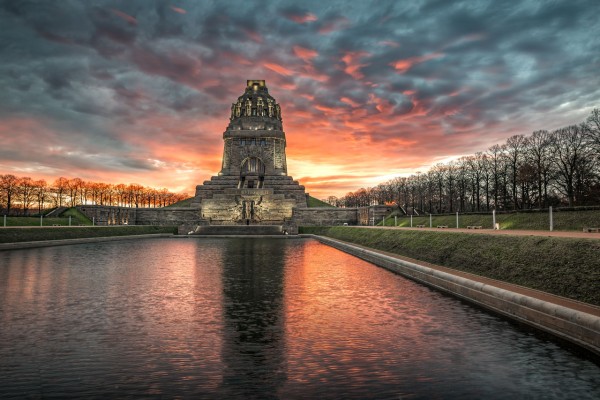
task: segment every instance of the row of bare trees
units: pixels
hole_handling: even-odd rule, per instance
[[[41,213],[45,209],[52,207],[73,207],[77,205],[108,205],[128,207],[162,207],[167,206],[189,197],[186,193],[180,194],[171,192],[166,189],[156,189],[136,184],[112,184],[96,182],[87,182],[79,178],[70,178],[60,177],[50,184],[44,180],[35,180],[29,177],[19,177],[10,174],[0,175],[0,213],[10,215],[27,215],[33,212]]]
[[[397,177],[371,188],[362,188],[341,198],[330,197],[326,200],[331,204],[344,207],[354,207],[378,204],[396,204],[406,212],[444,213],[459,211],[463,212],[544,208],[552,206],[600,205],[600,110],[595,108],[583,124],[564,127],[551,132],[544,130],[535,131],[530,136],[520,135],[511,136],[503,145],[494,145],[486,151],[463,157],[450,163],[438,164],[425,173],[417,173],[408,177]]]

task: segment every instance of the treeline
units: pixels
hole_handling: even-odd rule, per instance
[[[343,207],[355,207],[379,204],[396,204],[406,212],[445,213],[460,211],[464,212],[542,208],[550,206],[579,206],[600,204],[600,110],[595,108],[585,122],[551,131],[539,130],[528,136],[522,135],[511,136],[503,145],[494,145],[486,151],[463,157],[450,163],[438,164],[425,173],[417,173],[408,177],[397,177],[374,187],[363,188],[339,198],[331,197],[327,199],[330,204]]]
[[[189,197],[186,193],[180,194],[170,192],[166,189],[156,189],[136,184],[113,184],[94,182],[87,182],[79,178],[70,178],[60,177],[50,184],[44,180],[35,180],[29,177],[19,177],[10,174],[0,175],[0,213],[10,215],[27,215],[33,212],[41,213],[45,209],[51,207],[73,207],[79,205],[105,205],[129,207],[162,207],[167,206]]]

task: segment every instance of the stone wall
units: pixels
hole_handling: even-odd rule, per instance
[[[188,207],[170,207],[168,208],[138,208],[137,211],[136,225],[172,225],[176,226],[184,224],[191,224],[202,225],[206,223],[200,218],[200,209]]]
[[[94,220],[96,225],[162,225],[185,226],[182,230],[186,233],[194,226],[210,224],[207,220],[200,217],[200,208],[184,207],[154,208],[131,208],[111,206],[79,206],[78,209],[89,218]],[[286,204],[291,211],[291,218],[286,217],[281,221],[276,221],[278,225],[282,223],[291,234],[296,232],[298,226],[315,226],[358,225],[358,208],[293,208],[294,201],[285,199]]]
[[[360,225],[376,225],[381,222],[384,216],[386,216],[393,211],[394,206],[378,205],[373,205],[366,207],[358,207],[358,213],[359,217],[358,217]]]
[[[176,226],[184,224],[192,224],[201,225],[205,222],[200,219],[200,208],[182,207],[156,208],[132,208],[113,206],[79,206],[77,208],[97,225],[172,225]]]
[[[322,208],[294,208],[292,217],[297,226],[331,226],[342,225],[346,223],[349,225],[358,225],[358,208],[332,208],[324,207]]]

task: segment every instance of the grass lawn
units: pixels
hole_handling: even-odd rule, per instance
[[[69,208],[57,216],[40,218],[40,216],[30,217],[6,217],[6,227],[15,226],[69,226],[69,217],[71,217],[71,226],[92,225],[92,221],[88,218],[85,215],[75,208]],[[0,215],[0,226],[4,226],[4,217]]]
[[[549,230],[549,214],[546,212],[516,212],[512,213],[498,213],[496,216],[496,222],[500,224],[500,229],[535,230]],[[553,229],[567,231],[580,231],[585,227],[600,227],[600,210],[580,210],[576,211],[553,211]],[[459,214],[459,228],[465,228],[471,225],[475,225],[490,229],[494,228],[492,214]],[[446,225],[452,228],[456,228],[456,214],[452,215],[433,215],[431,219],[431,224],[434,228],[439,225]],[[385,218],[385,226],[394,226],[397,220],[397,226],[402,227],[410,227],[411,222],[410,217],[404,216],[398,216],[395,220],[394,216]],[[430,219],[428,214],[423,216],[413,216],[412,222],[412,226],[421,225],[430,226]],[[381,226],[383,221],[379,221],[377,225]]]

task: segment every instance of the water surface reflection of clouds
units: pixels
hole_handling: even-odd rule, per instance
[[[312,240],[224,239],[151,239],[135,241],[112,242],[1,252],[0,261],[0,398],[19,398],[28,396],[123,397],[181,396],[233,398],[416,398],[496,399],[549,396],[560,398],[596,399],[600,393],[600,368],[497,317]]]

